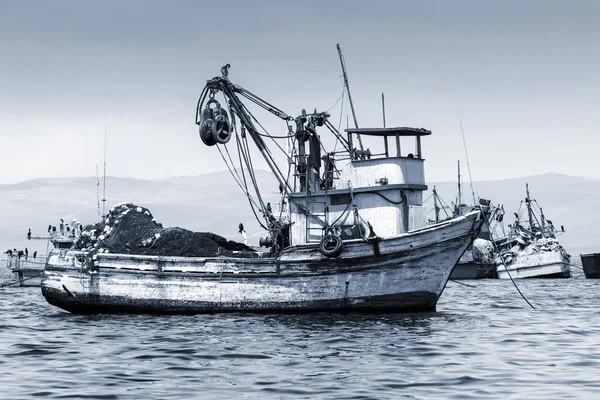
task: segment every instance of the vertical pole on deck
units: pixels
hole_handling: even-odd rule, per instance
[[[341,48],[339,44],[337,44],[337,48],[340,61],[342,69],[344,82],[348,95],[350,105],[353,116],[355,126],[358,130],[358,125],[356,116],[351,95],[349,85],[345,64]],[[360,134],[357,134],[358,142],[359,140],[360,149],[363,150],[363,146]]]
[[[384,93],[383,91],[381,95],[382,97],[382,106],[383,122],[383,126],[384,128],[386,127],[386,123],[385,106],[385,102]]]
[[[528,183],[526,183],[526,196],[527,194],[526,200],[526,204],[528,212],[528,215],[530,230],[533,231],[533,220],[534,220],[532,207],[531,204],[531,200],[529,190]]]
[[[435,216],[435,222],[438,223],[439,223],[439,214],[440,208],[439,210],[437,199],[437,192],[436,187],[434,184],[433,195],[434,204]]]
[[[105,211],[106,205],[106,162],[107,140],[107,109],[105,109],[105,121],[104,150],[104,164],[103,179],[103,183],[102,214],[103,219],[106,215],[106,209]]]
[[[382,111],[383,123],[383,127],[386,128],[386,124],[385,107],[385,101],[384,94],[383,91],[381,95],[382,99]],[[386,158],[389,157],[388,142],[388,137],[384,135],[385,153]]]
[[[463,215],[462,214],[462,210],[461,206],[462,202],[461,180],[460,167],[460,162],[458,159],[457,163],[458,169],[458,188],[457,211],[458,209],[457,216]]]

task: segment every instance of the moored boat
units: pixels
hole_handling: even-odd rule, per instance
[[[481,230],[477,238],[461,257],[451,274],[450,279],[471,279],[496,278],[496,267],[495,263],[496,251],[492,240],[498,240],[498,230],[501,229],[503,234],[503,227],[502,223],[504,215],[504,211],[503,207],[492,204],[490,200],[479,198],[478,203],[472,206],[463,203],[461,184],[460,161],[457,162],[458,180],[456,202],[452,203],[452,207],[445,206],[434,187],[432,197],[433,197],[435,216],[435,222],[440,222],[440,210],[450,208],[452,212],[452,217],[462,216],[474,210],[481,210],[484,221]]]
[[[528,184],[526,188],[527,196],[524,201],[527,211],[528,226],[521,224],[518,212],[507,238],[502,246],[503,248],[496,262],[497,277],[501,279],[518,278],[567,278],[571,277],[570,264],[570,256],[557,239],[556,235],[558,232],[551,220],[548,220],[535,200],[530,198]],[[565,228],[561,226],[561,232]]]
[[[36,251],[30,253],[15,249],[7,251],[6,266],[15,276],[15,285],[29,287],[40,287],[43,278],[45,266],[49,256],[54,252],[59,252],[71,248],[75,238],[68,236],[56,236],[32,237],[28,237],[29,240],[47,240],[46,254],[40,254]]]
[[[259,241],[268,251],[249,254],[205,257],[162,255],[117,254],[103,252],[102,238],[85,249],[50,256],[41,291],[49,303],[75,313],[199,313],[251,311],[255,312],[344,311],[413,311],[434,310],[455,264],[480,231],[483,220],[478,210],[428,227],[421,196],[425,186],[421,138],[432,133],[422,128],[399,128],[347,129],[345,137],[328,121],[329,113],[303,113],[295,118],[229,80],[228,65],[222,68],[222,75],[209,80],[198,102],[197,117],[201,139],[206,145],[224,147],[234,135],[240,164],[247,170],[230,169],[249,199],[255,215],[262,215],[268,235]],[[242,96],[277,116],[287,124],[287,174],[283,173],[262,138],[277,138],[255,128],[260,125],[241,100]],[[278,210],[263,202],[253,172],[248,138],[257,147],[279,185],[281,200]],[[326,127],[341,150],[320,154],[325,145],[316,131]],[[384,151],[375,153],[363,148],[363,137],[383,141]],[[402,153],[400,142],[408,138],[414,139],[415,153]],[[223,95],[226,111],[216,98],[217,94]],[[102,236],[119,234],[107,227]],[[396,142],[395,153],[389,146],[389,139]],[[250,188],[256,189],[256,197],[250,196]]]
[[[23,255],[15,254],[7,255],[6,264],[7,268],[14,274],[16,280],[12,284],[20,286],[33,286],[31,287],[40,286],[43,277],[46,258],[42,256],[40,258],[26,257]]]
[[[589,279],[596,279],[600,278],[600,253],[589,253],[585,254],[581,254],[580,256],[585,277]]]

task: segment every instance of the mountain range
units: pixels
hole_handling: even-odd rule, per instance
[[[167,226],[178,226],[195,231],[211,231],[232,240],[241,240],[237,224],[244,223],[250,244],[257,244],[260,237],[265,234],[253,215],[246,197],[227,171],[203,175],[178,177],[160,180],[147,180],[111,177],[106,178],[106,205],[108,209],[119,202],[132,202],[149,208],[157,220]],[[600,231],[595,227],[600,227],[600,180],[576,177],[553,173],[504,180],[472,182],[473,192],[468,182],[463,182],[462,189],[463,203],[473,203],[473,196],[489,199],[495,204],[503,204],[506,211],[505,224],[512,223],[521,201],[525,196],[525,183],[529,184],[531,197],[536,199],[547,217],[558,227],[565,225],[566,233],[560,237],[561,242],[571,254],[600,251]],[[33,236],[46,234],[48,225],[58,226],[61,217],[68,223],[76,218],[85,224],[97,221],[102,211],[103,192],[95,177],[83,178],[60,178],[36,179],[14,184],[0,184],[0,249],[17,248],[45,248],[46,243],[25,240],[27,230],[31,228]],[[428,218],[434,219],[431,191],[434,185],[440,197],[449,205],[456,200],[457,186],[455,182],[429,183],[429,190],[424,195],[428,209]],[[257,170],[256,175],[266,201],[275,205],[279,200],[278,186],[269,171]]]

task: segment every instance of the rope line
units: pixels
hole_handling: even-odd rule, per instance
[[[514,286],[520,295],[525,301],[532,309],[536,309],[535,308],[528,300],[523,294],[515,282],[508,269],[505,262],[504,261],[503,257],[499,256],[503,266],[509,277]],[[494,249],[500,256],[500,252],[494,240],[491,240],[492,246],[493,244]],[[486,215],[482,212],[481,213],[485,220],[485,222],[489,227],[489,221]]]

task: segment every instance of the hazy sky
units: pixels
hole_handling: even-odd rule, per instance
[[[218,74],[222,65],[231,63],[231,79],[295,116],[303,109],[330,109],[343,89],[335,43],[343,47],[360,127],[381,125],[381,91],[386,93],[387,125],[425,127],[435,132],[423,141],[427,181],[455,180],[456,159],[464,159],[458,110],[460,106],[474,180],[498,179],[549,172],[600,178],[600,112],[600,1],[378,1],[13,1],[1,0],[0,7],[0,183],[11,183],[39,177],[91,176],[102,166],[105,108],[108,115],[108,175],[147,178],[200,174],[225,169],[216,149],[203,146],[194,123],[196,100],[206,80]],[[268,127],[281,128],[282,124],[265,113],[259,114]],[[339,119],[339,108],[332,109],[334,122]]]

